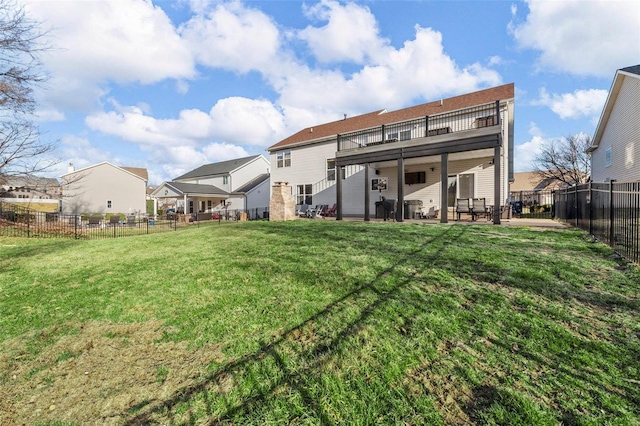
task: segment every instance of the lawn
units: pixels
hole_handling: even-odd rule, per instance
[[[605,246],[574,230],[547,230],[480,225],[432,225],[299,220],[285,223],[257,222],[218,224],[159,234],[97,241],[0,239],[0,425],[167,424],[425,424],[640,425],[640,273],[637,267],[626,263]]]

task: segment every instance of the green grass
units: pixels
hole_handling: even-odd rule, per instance
[[[76,369],[85,369],[93,350],[104,351],[104,358],[128,355],[132,370],[113,366],[113,380],[149,368],[147,394],[136,393],[118,382],[102,388],[100,395],[122,402],[119,409],[99,407],[91,419],[45,405],[36,423],[59,424],[118,420],[119,424],[197,424],[223,422],[238,424],[515,424],[640,425],[640,273],[636,267],[625,263],[607,247],[574,230],[546,230],[492,226],[422,225],[301,220],[287,223],[249,222],[202,227],[175,232],[111,240],[88,241],[0,239],[0,388],[11,388],[12,396],[0,400],[0,412],[19,413],[21,401],[59,392],[56,408],[90,403],[64,396],[65,383]],[[147,326],[155,335],[143,344],[141,331],[125,324]],[[0,415],[0,420],[21,422],[21,418]],[[92,338],[85,337],[92,326],[100,329]]]

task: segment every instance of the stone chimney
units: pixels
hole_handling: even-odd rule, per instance
[[[282,221],[293,220],[297,218],[295,214],[295,204],[293,196],[292,197],[291,187],[288,182],[275,182],[272,186],[272,192],[269,209],[269,221]]]
[[[71,173],[75,171],[75,169],[73,165],[73,163],[69,163],[68,168],[68,173]]]

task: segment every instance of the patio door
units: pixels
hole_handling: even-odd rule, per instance
[[[475,193],[475,188],[474,183],[475,179],[474,174],[459,174],[457,175],[452,175],[448,176],[448,196],[447,198],[449,207],[454,207],[456,202],[456,198],[473,198]]]

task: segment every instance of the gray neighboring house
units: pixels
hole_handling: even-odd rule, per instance
[[[103,162],[76,171],[71,164],[68,173],[61,176],[63,190],[62,205],[62,212],[67,214],[98,213],[104,214],[113,213],[132,214],[137,215],[146,214],[146,187],[148,179],[148,171],[144,168],[120,167],[107,162]]]
[[[591,181],[596,182],[607,182],[613,180],[621,182],[633,182],[640,181],[640,65],[636,65],[617,70],[602,113],[593,138],[592,145],[587,151],[591,154]]]
[[[204,213],[211,213],[225,209],[246,211],[268,207],[270,196],[270,165],[267,159],[261,155],[255,155],[249,157],[245,157],[201,166],[180,176],[169,182],[164,182],[151,193],[151,198],[156,201],[154,205],[157,213],[157,209],[175,208],[179,212],[183,212],[187,214]]]

